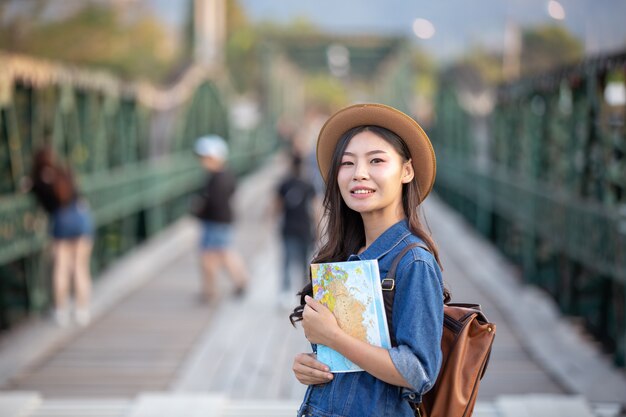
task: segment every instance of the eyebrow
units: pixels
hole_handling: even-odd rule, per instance
[[[368,152],[364,155],[371,156],[369,155],[380,154],[387,154],[387,152],[382,150],[373,150]],[[357,156],[353,153],[345,151],[343,154],[343,155],[352,156]]]

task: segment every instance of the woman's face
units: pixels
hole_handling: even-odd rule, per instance
[[[347,206],[363,215],[378,214],[385,216],[391,216],[395,219],[404,217],[402,209],[402,184],[410,182],[413,178],[413,169],[410,161],[405,161],[392,145],[371,131],[364,131],[355,135],[350,141],[342,157],[337,179],[341,195]]]

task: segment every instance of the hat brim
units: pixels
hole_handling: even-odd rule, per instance
[[[316,150],[318,166],[323,179],[327,183],[333,154],[339,140],[347,131],[358,126],[378,126],[388,129],[400,137],[406,144],[410,152],[416,180],[418,182],[420,194],[419,199],[421,203],[433,188],[436,172],[436,162],[434,150],[428,137],[419,124],[412,118],[400,111],[392,107],[375,103],[351,105],[338,111],[329,118],[320,131]]]

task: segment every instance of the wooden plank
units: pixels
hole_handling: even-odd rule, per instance
[[[171,265],[158,276],[124,300],[113,310],[84,330],[64,346],[53,352],[41,362],[24,371],[11,381],[10,388],[36,390],[47,396],[80,396],[115,395],[132,396],[144,390],[161,390],[167,388],[179,367],[210,320],[212,308],[198,302],[197,295],[199,278],[195,262],[195,254],[189,253],[182,262]]]
[[[132,404],[130,400],[118,399],[46,399],[33,413],[26,416],[31,417],[126,417],[129,410]]]
[[[310,351],[310,346],[301,333],[291,328],[288,319],[288,312],[278,308],[278,300],[280,273],[280,247],[276,223],[266,218],[278,178],[275,171],[269,175],[250,182],[253,186],[247,191],[244,184],[237,206],[254,207],[240,214],[235,240],[246,260],[252,279],[247,295],[241,300],[225,299],[220,305],[210,326],[185,365],[181,369],[180,376],[172,387],[178,391],[216,391],[238,399],[287,399],[301,400],[305,389],[297,382],[291,371],[293,356],[300,351]]]
[[[222,395],[190,394],[169,394],[151,393],[141,395],[128,415],[128,417],[169,417],[176,416],[195,417],[220,416],[227,400]]]
[[[440,246],[445,267],[457,264],[456,268],[462,272],[453,284],[466,290],[474,287],[480,298],[475,298],[476,291],[467,300],[484,300],[484,307],[488,306],[487,315],[498,325],[494,349],[498,348],[501,323],[510,328],[510,332],[515,334],[520,347],[528,352],[529,360],[541,367],[541,372],[537,372],[537,382],[531,392],[527,384],[515,388],[516,375],[510,374],[510,385],[499,383],[490,394],[520,394],[536,392],[573,393],[583,395],[591,402],[614,402],[623,403],[626,390],[626,376],[608,360],[595,343],[590,343],[588,338],[582,337],[578,329],[562,317],[556,305],[546,293],[534,287],[526,285],[518,280],[519,273],[491,244],[481,237],[452,210],[436,199],[428,199],[426,209],[436,240]],[[486,374],[484,388],[487,388],[493,362]],[[485,399],[482,388],[478,399]]]
[[[292,417],[297,414],[300,403],[295,401],[239,401],[230,405],[226,408],[221,416],[224,417]]]
[[[580,417],[595,417],[587,402],[583,397],[573,396],[532,394],[524,396],[503,396],[496,400],[495,405],[499,413],[503,417],[569,417],[573,416]]]
[[[5,417],[19,417],[26,416],[39,406],[42,400],[39,394],[35,392],[19,391],[14,392],[0,392],[0,416]]]
[[[487,317],[496,324],[497,330],[488,369],[482,381],[478,397],[478,401],[492,401],[500,395],[527,394],[539,392],[561,394],[566,392],[562,386],[554,381],[551,377],[524,348],[511,325],[492,299],[476,285],[475,278],[470,275],[471,268],[467,265],[468,259],[475,263],[489,262],[489,259],[477,259],[472,254],[473,247],[470,239],[465,238],[463,246],[459,244],[461,240],[457,234],[464,233],[462,229],[450,227],[443,210],[437,201],[437,210],[429,210],[429,219],[435,240],[438,244],[444,269],[443,273],[444,281],[451,291],[454,302],[479,303]]]

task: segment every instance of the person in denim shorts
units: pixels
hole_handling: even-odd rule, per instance
[[[200,220],[202,225],[200,243],[201,256],[203,297],[207,301],[215,301],[218,296],[216,281],[216,276],[222,268],[226,269],[234,284],[234,296],[240,296],[244,294],[248,279],[244,263],[239,254],[232,249],[233,219],[233,211],[231,205],[231,200],[236,188],[236,178],[227,166],[228,147],[224,139],[216,135],[210,135],[199,138],[195,144],[195,152],[198,156],[203,167],[209,173],[206,182],[195,202],[194,213]]]
[[[428,137],[413,119],[396,109],[381,104],[358,104],[342,109],[330,117],[320,132],[317,145],[317,163],[326,184],[324,204],[326,217],[325,240],[312,263],[319,263],[377,259],[381,279],[385,278],[393,260],[410,244],[419,243],[429,248],[413,247],[400,258],[395,279],[396,296],[394,300],[390,331],[395,344],[389,349],[374,346],[352,336],[341,329],[331,311],[312,297],[312,284],[308,283],[301,292],[301,303],[289,317],[293,324],[301,322],[305,336],[313,347],[313,353],[300,353],[294,357],[293,371],[297,379],[308,387],[298,415],[333,417],[388,416],[414,416],[411,403],[420,403],[422,395],[434,386],[441,364],[441,344],[444,299],[448,297],[442,279],[437,249],[430,235],[421,224],[418,207],[433,187],[435,172],[435,155]],[[327,365],[318,361],[315,352],[317,344],[323,344],[337,351],[362,369],[358,372],[332,373]]]
[[[75,292],[75,301],[74,318],[79,325],[87,325],[90,319],[91,278],[90,267],[90,259],[92,248],[93,222],[87,202],[79,196],[78,190],[70,169],[60,162],[58,157],[51,147],[45,146],[35,152],[31,176],[32,186],[31,190],[42,207],[48,213],[50,232],[53,242],[53,287],[55,308],[54,317],[59,325],[64,326],[69,323],[70,317],[69,300],[71,287]]]

